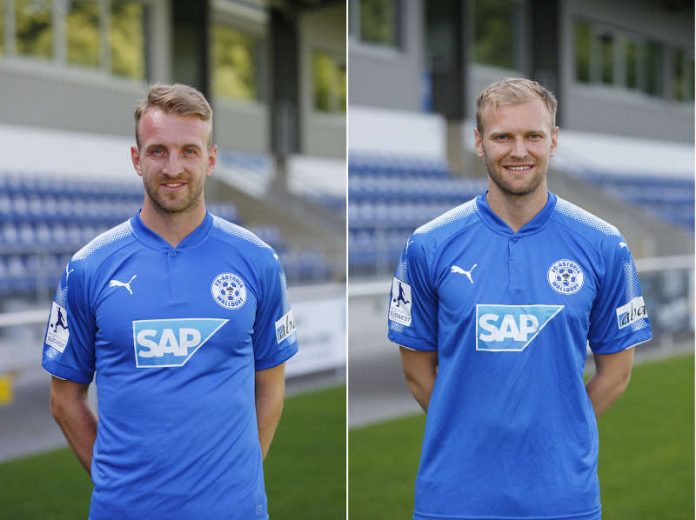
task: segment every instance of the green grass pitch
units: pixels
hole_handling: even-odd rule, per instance
[[[694,358],[690,355],[635,366],[630,385],[624,396],[600,418],[600,455],[599,468],[604,520],[690,520],[694,517]],[[425,418],[421,415],[392,421],[349,431],[349,517],[362,520],[403,519],[411,518],[413,503],[413,488],[419,457]]]
[[[317,519],[345,519],[345,386],[291,397],[286,400],[283,417],[265,464],[266,481],[270,515],[273,520]],[[86,518],[91,490],[91,483],[72,453],[67,449],[56,451],[13,461],[0,465],[0,520],[32,520],[36,519],[71,520]]]

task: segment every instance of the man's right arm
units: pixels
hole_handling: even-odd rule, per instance
[[[402,346],[400,348],[402,366],[407,384],[410,391],[423,410],[427,413],[429,403],[437,373],[437,351],[423,351],[411,350]]]
[[[51,413],[59,425],[82,466],[91,475],[91,468],[94,442],[96,438],[97,419],[88,404],[87,397],[89,385],[53,377],[51,385],[50,402]]]

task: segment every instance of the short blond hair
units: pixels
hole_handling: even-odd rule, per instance
[[[175,84],[154,84],[149,87],[144,98],[138,104],[134,113],[135,123],[135,132],[136,144],[140,149],[140,139],[138,129],[140,121],[148,109],[155,107],[166,113],[173,113],[183,116],[194,116],[204,121],[212,123],[212,108],[202,93],[193,87],[179,83]],[[212,135],[208,136],[208,146],[211,142]]]
[[[476,101],[476,125],[479,133],[483,135],[482,113],[486,107],[491,106],[497,108],[501,106],[527,103],[539,98],[546,107],[551,117],[551,127],[555,128],[557,101],[554,95],[539,83],[525,78],[505,78],[491,84],[480,92]]]

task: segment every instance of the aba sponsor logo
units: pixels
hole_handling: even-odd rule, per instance
[[[410,285],[402,281],[395,277],[393,281],[390,301],[389,318],[392,321],[406,326],[410,326],[412,321],[411,311],[412,301]]]
[[[571,295],[577,293],[582,287],[584,283],[584,273],[577,263],[567,259],[563,259],[552,264],[547,273],[547,278],[550,285],[556,292],[566,295]]]
[[[233,273],[220,273],[213,281],[211,285],[211,293],[217,304],[224,308],[233,310],[241,308],[246,301],[247,295],[247,289],[241,277]]]
[[[476,309],[476,350],[480,351],[503,352],[522,352],[536,338],[544,327],[559,313],[563,310],[564,305],[499,305],[477,304]]]
[[[136,368],[181,367],[207,342],[229,320],[208,318],[182,318],[178,319],[141,320],[132,321]]]
[[[626,304],[616,309],[617,320],[619,329],[624,328],[640,320],[648,317],[644,301],[641,295],[634,298]]]
[[[279,344],[284,340],[288,338],[295,332],[296,328],[294,317],[292,311],[288,311],[285,315],[275,322],[276,338]]]
[[[53,301],[51,309],[48,326],[45,339],[45,343],[62,353],[66,348],[69,337],[69,333],[66,309],[57,303]]]

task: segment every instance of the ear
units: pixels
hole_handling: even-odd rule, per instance
[[[476,152],[478,156],[478,157],[482,158],[484,154],[483,150],[482,137],[477,128],[475,126],[474,128],[475,144]]]
[[[214,170],[217,163],[217,153],[218,149],[217,145],[213,145],[208,148],[208,161],[207,176],[211,176]]]
[[[558,131],[559,127],[555,126],[557,127],[554,127],[551,135],[551,154],[552,156],[555,152],[557,147]]]
[[[136,146],[131,146],[130,150],[131,154],[131,159],[134,167],[138,175],[142,177],[141,163],[141,159],[139,151]]]

